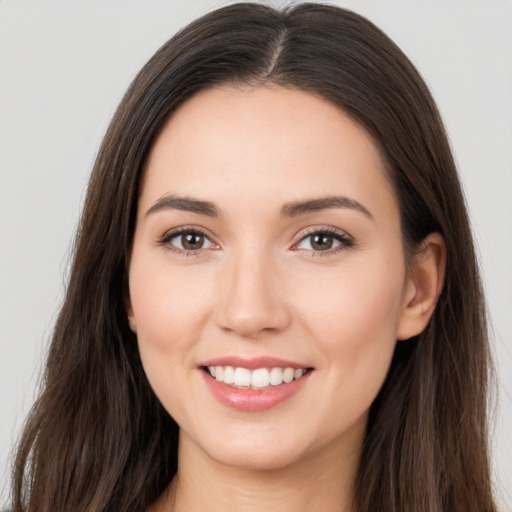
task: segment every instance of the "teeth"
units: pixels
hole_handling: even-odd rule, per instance
[[[294,378],[294,373],[295,373],[293,368],[286,368],[283,372],[283,381],[286,383],[292,382]]]
[[[269,385],[270,376],[269,372],[266,368],[262,368],[253,371],[251,378],[251,386],[254,388],[261,388],[268,387]]]
[[[234,368],[230,366],[226,366],[224,369],[224,380],[223,378],[224,383],[229,384],[233,384],[234,382],[234,372],[235,374]]]
[[[282,384],[283,380],[283,372],[281,368],[276,367],[271,369],[269,376],[269,381],[271,385],[278,385]]]
[[[211,376],[217,380],[226,384],[236,387],[258,389],[268,388],[270,386],[276,386],[285,383],[289,383],[302,377],[308,371],[305,369],[282,368],[276,367],[270,369],[264,368],[256,369],[252,371],[243,367],[221,366],[209,366],[207,369]]]
[[[236,386],[247,387],[251,386],[251,371],[245,368],[237,367],[234,373],[234,383]]]

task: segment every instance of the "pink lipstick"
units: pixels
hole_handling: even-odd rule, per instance
[[[266,357],[261,357],[248,359],[239,357],[224,357],[209,360],[204,362],[199,366],[205,383],[214,396],[223,404],[242,411],[260,411],[268,409],[280,403],[300,391],[307,382],[313,369],[306,365],[281,359]]]

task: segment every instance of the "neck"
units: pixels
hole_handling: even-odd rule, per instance
[[[270,512],[291,512],[315,510],[326,512],[354,512],[353,501],[353,490],[361,451],[362,439],[358,439],[349,449],[330,445],[310,456],[281,468],[260,470],[239,468],[225,465],[214,460],[206,454],[185,434],[181,431],[179,450],[179,469],[168,490],[150,512],[186,512],[198,510],[207,510],[211,512],[225,512],[225,510],[236,510],[240,512],[259,512],[263,510]]]

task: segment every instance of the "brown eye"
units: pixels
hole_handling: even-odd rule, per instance
[[[186,252],[192,252],[210,248],[215,246],[206,235],[198,231],[190,230],[168,235],[162,242],[164,244],[168,244],[179,251]]]
[[[194,250],[201,249],[204,243],[204,235],[196,233],[190,233],[188,234],[181,235],[182,239],[182,245],[183,249],[188,250]]]
[[[342,232],[317,231],[302,238],[295,247],[295,249],[309,250],[318,253],[323,252],[331,254],[345,248],[351,247],[353,244],[352,240]]]
[[[330,235],[322,233],[317,234],[311,235],[311,247],[315,250],[321,251],[331,249],[334,243],[334,238]]]

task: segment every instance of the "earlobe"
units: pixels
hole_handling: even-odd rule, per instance
[[[135,316],[134,317],[133,309],[131,304],[131,300],[128,296],[125,300],[125,307],[127,315],[128,323],[131,330],[135,333],[137,332]]]
[[[419,250],[413,255],[410,267],[410,271],[405,289],[403,304],[398,326],[397,335],[398,340],[405,340],[420,334],[426,327],[435,309],[437,301],[443,289],[446,266],[446,245],[441,233],[430,233],[420,245]]]

